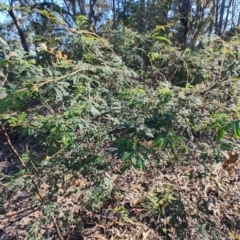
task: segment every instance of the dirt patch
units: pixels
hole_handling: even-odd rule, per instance
[[[216,239],[238,239],[240,232],[240,166],[237,153],[228,156],[237,158],[234,162],[229,160],[222,163],[203,163],[199,158],[187,163],[146,163],[146,171],[140,171],[131,167],[127,167],[117,158],[109,155],[107,161],[111,161],[112,168],[106,171],[99,171],[92,175],[84,175],[76,171],[71,171],[63,166],[54,169],[44,170],[39,168],[39,172],[32,176],[25,173],[20,174],[22,170],[6,142],[1,142],[1,189],[0,194],[1,198],[0,221],[0,239],[29,239],[29,235],[35,239],[118,239],[135,240],[144,239],[148,240],[165,239],[201,239],[205,236]],[[19,154],[25,154],[27,145],[31,152],[42,154],[41,148],[36,142],[31,144],[21,143],[12,141]],[[44,201],[39,200],[39,195],[31,182],[34,178]]]

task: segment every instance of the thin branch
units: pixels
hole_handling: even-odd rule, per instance
[[[29,48],[25,37],[24,32],[21,27],[19,22],[14,14],[12,9],[8,11],[9,14],[13,20],[14,24],[16,27],[18,31],[18,33],[20,37],[22,46],[24,50],[24,51],[29,52]]]
[[[62,237],[59,229],[55,219],[53,215],[54,214],[51,214],[51,218],[54,224],[55,229],[57,233],[59,239],[62,240],[63,240],[63,237]]]
[[[8,144],[12,151],[16,157],[18,159],[19,163],[26,172],[29,172],[27,168],[19,154],[12,144],[9,136],[5,128],[2,123],[1,121],[0,124],[0,128],[2,131],[2,132],[6,138]],[[34,185],[36,188],[38,194],[40,198],[41,202],[44,202],[44,198],[43,198],[39,189],[36,183],[35,182],[33,178],[32,181]]]
[[[1,121],[0,123],[0,128],[6,139],[9,146],[14,154],[17,158],[21,166],[26,170],[27,170],[27,168],[22,159],[18,153],[17,151],[12,144],[9,136],[7,132],[6,131],[5,127],[3,125]]]

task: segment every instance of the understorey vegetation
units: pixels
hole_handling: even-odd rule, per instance
[[[187,31],[186,25],[179,25],[179,18],[163,22],[156,18],[145,25],[133,4],[126,16],[121,15],[119,8],[118,18],[114,15],[111,21],[101,16],[99,8],[108,8],[99,0],[97,16],[93,21],[82,14],[74,18],[74,23],[64,17],[68,9],[60,13],[57,3],[50,9],[47,5],[35,3],[32,7],[24,6],[19,0],[19,4],[8,6],[0,3],[1,11],[11,14],[13,25],[9,22],[2,24],[0,40],[0,131],[1,135],[0,172],[0,239],[187,239],[240,239],[240,233],[240,97],[240,37],[238,28],[227,31],[223,37],[217,30],[208,35],[202,30],[212,27],[210,19],[202,18],[197,32]],[[16,27],[16,37],[7,32]],[[163,9],[169,5],[157,6]],[[15,22],[14,17],[23,21]],[[155,9],[149,5],[149,11]]]

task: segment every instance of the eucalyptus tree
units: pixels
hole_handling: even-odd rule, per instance
[[[135,30],[141,34],[145,34],[154,30],[158,25],[167,27],[166,32],[174,45],[185,48],[214,34],[224,38],[226,32],[239,26],[240,22],[240,10],[238,6],[240,0],[11,0],[7,3],[2,0],[0,4],[0,11],[7,12],[11,20],[7,28],[15,29],[24,50],[28,52],[32,45],[36,45],[47,40],[48,45],[53,47],[57,44],[55,40],[58,35],[66,34],[63,28],[72,28],[83,27],[82,23],[83,17],[88,20],[89,28],[91,25],[97,33],[101,34],[101,26],[111,23],[111,28],[116,29],[120,27],[126,27]],[[52,21],[54,17],[60,21],[64,22],[64,26],[60,26]]]

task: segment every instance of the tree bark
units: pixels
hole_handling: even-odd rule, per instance
[[[228,21],[230,10],[230,8],[232,4],[232,0],[230,0],[228,6],[227,12],[225,20],[224,27],[223,26],[224,33],[226,30],[226,26],[227,28]]]
[[[185,46],[187,43],[187,37],[189,30],[189,16],[191,9],[191,0],[181,0],[180,3],[179,9],[181,17],[180,20],[184,28],[183,35],[183,40],[182,44]]]
[[[218,35],[221,36],[222,36],[223,24],[223,20],[225,5],[225,0],[222,0],[222,2],[221,6],[219,19],[218,30]]]
[[[26,36],[25,38],[24,32],[21,27],[19,22],[18,21],[15,15],[14,14],[13,10],[11,9],[12,10],[8,11],[9,14],[13,20],[14,24],[16,27],[18,31],[19,36],[21,41],[22,46],[24,50],[24,51],[29,52],[29,49],[27,41],[26,40]]]
[[[215,5],[215,33],[217,36],[219,31],[218,29],[219,25],[218,27],[218,23],[219,11],[218,13],[219,9],[219,0],[216,0]]]
[[[139,20],[138,31],[141,33],[143,33],[145,29],[144,17],[145,15],[145,0],[140,0],[139,12],[138,16],[139,14],[139,18],[138,22]]]
[[[92,22],[92,20],[94,16],[94,8],[96,1],[97,0],[90,0],[89,3],[89,22]]]

